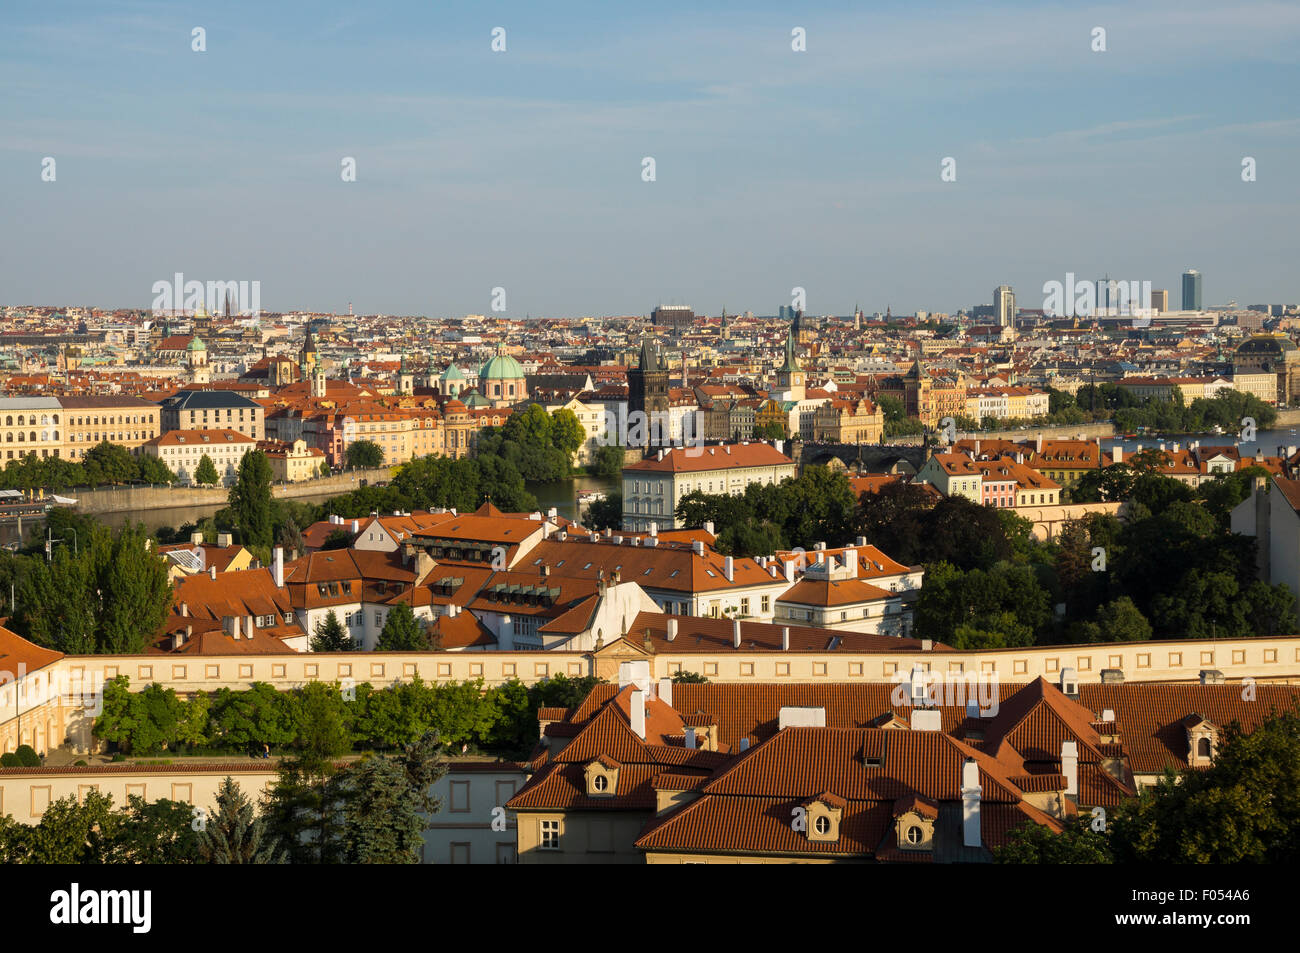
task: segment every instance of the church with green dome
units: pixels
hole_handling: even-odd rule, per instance
[[[508,355],[499,347],[497,353],[480,369],[478,387],[479,391],[492,407],[509,407],[527,399],[527,388],[524,370],[518,361]]]

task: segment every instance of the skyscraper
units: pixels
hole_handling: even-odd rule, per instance
[[[993,304],[994,316],[999,327],[1014,327],[1014,321],[1016,314],[1016,307],[1013,289],[1009,286],[1004,285],[998,287],[995,291]]]
[[[1164,313],[1168,311],[1169,294],[1168,290],[1152,291],[1152,308],[1158,313]]]
[[[1202,311],[1202,276],[1200,272],[1194,269],[1190,269],[1182,275],[1182,311]]]

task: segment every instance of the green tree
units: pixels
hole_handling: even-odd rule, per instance
[[[85,452],[82,465],[88,479],[92,484],[109,483],[124,483],[137,478],[138,466],[135,460],[125,447],[105,440]]]
[[[165,564],[152,549],[151,541],[140,525],[123,529],[108,548],[92,551],[91,558],[98,562],[97,583],[98,620],[97,651],[104,653],[142,653],[164,623],[171,606],[171,585]]]
[[[605,445],[597,448],[590,467],[592,474],[597,477],[607,480],[615,480],[621,475],[625,457],[625,451],[622,446],[614,445]]]
[[[340,690],[335,686],[313,681],[294,692],[291,707],[295,746],[299,753],[299,760],[308,771],[321,772],[336,758],[351,749],[353,741],[347,726],[347,714]]]
[[[1145,789],[1138,800],[1121,806],[1110,823],[1110,837],[1116,862],[1167,864],[1225,864],[1248,863],[1291,864],[1300,859],[1300,715],[1293,710],[1283,713],[1274,712],[1249,734],[1237,722],[1226,727],[1214,762],[1210,768],[1188,768],[1177,776],[1170,772],[1152,789]]]
[[[317,622],[311,642],[311,652],[333,652],[352,651],[355,647],[352,639],[336,615],[335,611],[331,609],[325,618]]]
[[[199,859],[198,838],[193,826],[194,810],[191,804],[164,799],[150,802],[138,795],[128,795],[126,806],[110,818],[91,838],[96,842],[95,862],[117,864],[192,864]]]
[[[159,458],[145,453],[138,459],[138,477],[143,481],[153,484],[170,484],[175,482],[176,476]]]
[[[680,684],[705,684],[709,682],[708,678],[701,674],[695,672],[679,671],[672,676],[672,682]]]
[[[344,456],[348,467],[368,469],[382,467],[384,460],[384,450],[372,440],[356,440],[348,446]]]
[[[1056,833],[1044,825],[1030,821],[1009,832],[1007,843],[993,850],[994,862],[1001,864],[1101,864],[1114,863],[1106,834],[1091,830],[1091,817],[1082,817],[1067,823],[1062,833]]]
[[[267,834],[265,819],[256,816],[253,804],[229,775],[224,780],[217,793],[216,810],[206,821],[198,833],[198,852],[202,861],[214,864],[261,864],[284,863],[288,853],[280,848],[275,839]]]
[[[1150,640],[1153,628],[1129,596],[1123,596],[1101,607],[1098,611],[1097,621],[1103,641],[1141,641]]]
[[[197,467],[194,472],[194,482],[204,485],[214,485],[221,479],[211,458],[208,454],[203,454]]]
[[[396,757],[372,755],[352,765],[340,780],[345,821],[342,856],[345,863],[420,863],[423,846],[423,834],[441,803],[432,794],[432,786],[447,772],[438,733],[427,732]]]
[[[623,496],[619,493],[614,493],[588,504],[585,514],[582,518],[585,526],[590,529],[597,530],[608,528],[615,529],[622,527],[623,509]]]
[[[570,410],[566,408],[560,408],[552,414],[551,440],[553,445],[562,452],[571,457],[577,453],[587,439],[586,432],[576,415]]]
[[[273,474],[269,461],[263,452],[255,450],[245,453],[240,463],[236,480],[229,493],[229,504],[234,513],[236,524],[242,533],[244,544],[271,548],[274,540],[274,510],[271,486]]]
[[[376,644],[376,651],[391,651],[396,652],[425,651],[429,650],[429,638],[425,627],[415,616],[409,603],[399,602],[389,612]]]

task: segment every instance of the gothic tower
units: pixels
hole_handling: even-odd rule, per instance
[[[646,448],[666,446],[669,440],[668,429],[669,402],[668,393],[668,375],[657,346],[648,339],[643,337],[638,367],[628,372],[629,392],[629,444]],[[632,417],[639,412],[644,416]],[[633,440],[644,435],[643,439]],[[639,427],[635,421],[641,421]]]

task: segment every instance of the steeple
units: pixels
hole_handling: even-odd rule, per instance
[[[657,346],[652,348],[649,336],[643,336],[639,360],[639,368],[644,371],[658,371],[662,369],[660,364],[658,350]]]
[[[783,365],[780,369],[780,373],[790,373],[800,371],[801,369],[796,356],[795,349],[795,329],[792,325],[788,332],[785,347],[785,360]]]

